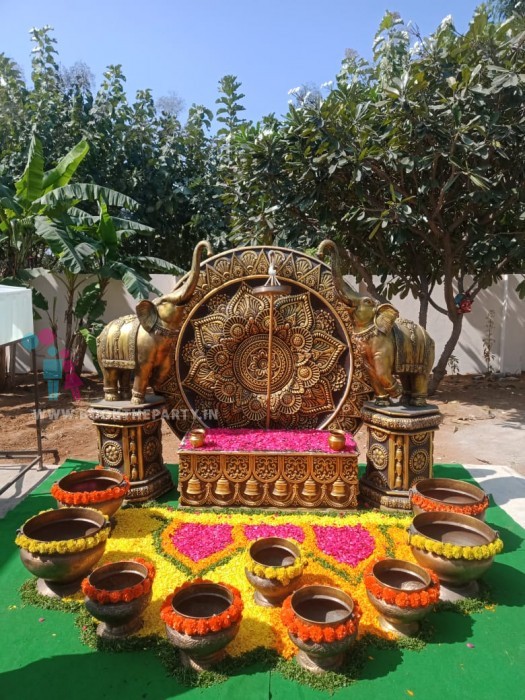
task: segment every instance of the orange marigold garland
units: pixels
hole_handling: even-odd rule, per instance
[[[479,503],[468,504],[464,505],[441,503],[417,493],[411,493],[411,502],[426,512],[450,512],[464,514],[474,516],[481,514],[489,507],[489,500],[487,494]]]
[[[57,482],[52,485],[51,490],[51,495],[59,502],[69,506],[74,506],[87,505],[114,500],[125,497],[130,489],[130,483],[129,479],[126,475],[122,475],[122,483],[102,490],[72,492],[66,491],[59,486]]]
[[[229,584],[221,583],[233,596],[233,602],[224,612],[205,618],[190,618],[176,613],[172,605],[173,599],[178,592],[196,583],[214,583],[211,581],[198,578],[183,584],[166,597],[161,607],[161,619],[170,627],[178,632],[193,636],[202,636],[212,632],[217,632],[230,627],[242,619],[243,604],[239,590]]]
[[[440,587],[439,580],[436,574],[429,569],[425,569],[431,578],[431,582],[428,587],[423,590],[407,592],[408,591],[399,591],[388,586],[381,584],[373,574],[373,565],[378,562],[373,562],[364,573],[364,584],[366,589],[376,598],[383,601],[388,604],[397,606],[401,608],[416,608],[427,607],[438,602],[440,591]]]
[[[293,609],[291,603],[291,595],[282,603],[281,616],[281,620],[290,633],[298,637],[305,642],[311,641],[317,643],[339,641],[357,633],[359,621],[362,614],[358,602],[353,600],[354,605],[351,619],[344,623],[325,626],[304,623],[296,614]]]
[[[109,590],[98,588],[90,583],[88,577],[84,578],[81,585],[82,590],[85,595],[92,600],[101,604],[127,603],[141,596],[150,592],[155,576],[155,568],[150,562],[138,557],[131,560],[145,566],[148,572],[147,576],[142,582],[126,588],[117,590]]]

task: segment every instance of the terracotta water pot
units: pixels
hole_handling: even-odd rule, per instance
[[[226,628],[216,632],[209,632],[203,635],[186,634],[178,631],[166,624],[166,629],[168,641],[180,650],[181,660],[184,665],[200,672],[211,668],[225,657],[225,648],[237,635],[240,625],[240,621]],[[197,622],[225,612],[233,604],[233,596],[230,590],[222,584],[207,582],[197,582],[179,590],[174,596],[172,602],[173,611],[180,616]]]
[[[97,595],[85,595],[85,605],[90,614],[100,622],[97,628],[97,635],[103,638],[116,639],[128,636],[136,632],[142,628],[143,624],[142,614],[151,601],[152,593],[150,586],[148,591],[130,601],[110,602],[100,603]],[[123,561],[106,564],[94,570],[87,578],[89,585],[100,591],[113,592],[123,594],[125,590],[143,583],[148,577],[148,570],[144,565],[134,561]]]
[[[98,510],[109,517],[113,516],[121,506],[129,489],[129,483],[123,480],[122,476],[118,471],[109,469],[92,469],[76,472],[72,472],[65,476],[57,482],[57,486],[63,491],[72,496],[76,493],[83,492],[98,492],[117,487],[125,488],[125,493],[120,497],[102,501],[96,500],[90,502],[88,507]],[[56,496],[55,499],[60,507],[67,507],[69,504],[60,500]]]
[[[409,492],[413,511],[415,515],[425,512],[439,511],[444,512],[456,512],[473,516],[480,520],[484,520],[489,503],[485,492],[478,486],[460,480],[444,478],[430,478],[421,480],[412,486]],[[413,501],[420,501],[425,500],[421,505]]]
[[[419,534],[437,543],[455,545],[462,547],[475,547],[494,543],[498,538],[498,533],[485,523],[469,515],[443,512],[426,512],[415,516],[409,529],[410,536]],[[414,545],[411,540],[412,553],[420,565],[435,572],[440,579],[441,587],[441,599],[452,601],[475,596],[479,590],[477,580],[492,566],[493,556],[480,559],[455,558],[435,553]]]
[[[273,537],[259,539],[252,543],[249,550],[249,556],[253,564],[258,564],[265,567],[277,567],[281,575],[286,576],[286,569],[294,565],[301,555],[298,546],[293,542],[284,538]],[[254,599],[257,604],[264,607],[277,607],[281,605],[282,601],[298,587],[303,572],[290,579],[287,583],[283,583],[279,578],[266,578],[252,573],[249,569],[245,568],[246,577],[255,590]]]
[[[346,623],[354,617],[354,602],[350,596],[338,588],[322,585],[310,585],[301,588],[293,593],[290,600],[292,610],[301,623],[322,628],[327,627],[336,627]],[[300,666],[313,673],[319,674],[331,670],[335,670],[341,666],[346,652],[354,642],[357,636],[357,623],[354,633],[340,640],[315,642],[310,640],[305,642],[300,636],[289,631],[290,640],[300,649],[295,658]]]
[[[60,553],[36,553],[21,547],[20,552],[21,561],[31,574],[38,577],[37,589],[41,594],[51,597],[61,597],[70,595],[79,590],[82,580],[93,568],[103,555],[106,545],[106,538],[93,547],[79,551]],[[89,508],[66,508],[57,510],[44,512],[28,520],[18,532],[42,544],[53,542],[63,543],[66,547],[71,540],[82,540],[98,534],[110,526],[108,519],[99,511]]]
[[[428,572],[418,565],[398,559],[385,559],[378,562],[373,566],[371,575],[380,588],[389,592],[392,597],[399,594],[421,593],[428,590],[433,584],[432,580]],[[374,595],[367,585],[367,596],[380,615],[379,619],[381,628],[402,637],[416,635],[419,630],[421,620],[434,609],[434,604],[422,605],[417,607],[401,606],[393,602],[388,602],[382,597]]]

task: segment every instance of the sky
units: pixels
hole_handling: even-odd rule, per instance
[[[466,30],[479,0],[158,0],[54,0],[50,3],[39,0],[0,0],[0,51],[18,62],[29,80],[31,44],[28,32],[31,27],[53,26],[58,45],[60,63],[68,67],[77,61],[86,62],[93,72],[98,87],[107,64],[122,64],[127,80],[128,97],[133,98],[137,89],[151,88],[156,99],[173,91],[189,106],[195,102],[214,110],[218,92],[218,81],[226,74],[236,75],[242,84],[246,110],[241,116],[255,121],[272,112],[279,116],[287,111],[290,89],[305,84],[320,85],[336,77],[346,48],[354,49],[363,57],[370,59],[374,35],[386,10],[398,11],[406,21],[412,20],[424,35],[433,32],[445,16],[451,15],[459,32]]]

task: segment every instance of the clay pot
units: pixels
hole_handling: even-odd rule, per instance
[[[118,486],[125,486],[126,482],[122,479],[122,475],[115,470],[107,469],[93,469],[77,472],[71,472],[57,482],[58,487],[64,491],[72,494],[80,492],[90,492],[101,491]],[[89,507],[100,511],[109,517],[113,516],[121,506],[124,500],[126,493],[119,498],[102,501],[97,501],[89,504]],[[55,499],[59,507],[68,507],[68,504]],[[127,484],[126,494],[129,489],[129,484]]]
[[[253,563],[268,567],[278,567],[285,576],[287,567],[292,566],[300,556],[300,550],[294,542],[283,538],[273,537],[259,539],[252,543],[249,550],[249,556]],[[245,568],[246,577],[255,590],[254,599],[257,604],[264,607],[277,607],[281,605],[285,598],[289,595],[298,587],[303,572],[288,581],[287,585],[277,578],[268,579],[255,574]]]
[[[106,539],[94,547],[75,552],[60,554],[41,554],[33,553],[24,548],[20,548],[21,561],[31,574],[38,577],[37,590],[43,595],[50,597],[61,597],[71,595],[80,589],[81,581],[93,568],[103,555],[106,547]],[[20,532],[30,538],[44,543],[57,541],[66,542],[70,540],[86,538],[97,534],[111,525],[103,514],[91,508],[65,508],[53,511],[47,511],[31,518],[21,527]]]
[[[225,648],[237,635],[240,625],[240,621],[227,628],[216,632],[210,632],[204,635],[190,635],[179,632],[168,625],[166,627],[168,641],[180,650],[181,660],[184,665],[200,672],[212,667],[225,657]],[[227,610],[233,602],[233,595],[224,585],[204,582],[190,585],[178,591],[173,598],[172,603],[173,610],[179,615],[196,621],[220,614]]]
[[[460,514],[441,512],[428,512],[416,515],[409,529],[410,534],[420,534],[439,543],[471,547],[492,544],[498,537],[498,533],[486,524],[471,516]],[[492,565],[493,557],[482,559],[448,558],[411,545],[413,556],[420,565],[435,572],[440,579],[441,587],[440,599],[453,601],[475,596],[479,590],[477,581]]]
[[[330,586],[318,585],[303,586],[291,596],[291,607],[296,616],[305,624],[322,627],[335,626],[346,623],[353,618],[354,603],[351,597],[339,589]],[[297,663],[310,672],[318,674],[339,668],[343,662],[345,653],[354,642],[357,636],[357,624],[356,632],[342,639],[331,642],[323,642],[304,641],[298,636],[289,631],[289,637],[299,650],[296,656]]]
[[[87,594],[84,601],[87,609],[93,617],[100,621],[97,627],[97,635],[102,638],[115,639],[129,636],[142,628],[143,624],[142,614],[151,601],[152,593],[151,588],[148,592],[128,602],[106,603],[102,604]],[[144,565],[134,561],[122,561],[101,566],[91,573],[87,578],[90,585],[101,590],[118,592],[144,582],[148,576],[148,570]]]
[[[437,511],[444,512],[448,511],[461,513],[461,508],[472,506],[483,506],[483,511],[470,515],[484,521],[488,503],[485,492],[478,486],[460,480],[444,478],[430,478],[421,480],[412,486],[409,492],[413,511],[415,515],[425,512],[432,512]],[[429,500],[429,505],[422,507],[413,503],[413,494],[419,495]],[[445,506],[446,511],[442,510]]]
[[[432,585],[432,581],[427,571],[413,563],[395,559],[386,559],[376,563],[373,567],[372,575],[380,586],[389,588],[396,593],[424,592]],[[381,628],[402,637],[417,635],[420,626],[419,622],[434,609],[434,605],[421,606],[416,608],[408,607],[401,607],[377,597],[367,589],[367,594],[370,601],[380,615],[379,621]]]

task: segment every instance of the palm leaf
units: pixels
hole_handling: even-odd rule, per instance
[[[81,140],[78,144],[71,149],[59,162],[56,167],[44,173],[43,178],[43,187],[44,193],[53,188],[60,187],[68,184],[82,161],[89,151],[89,145],[85,140]]]
[[[54,208],[61,209],[75,207],[79,202],[86,201],[99,201],[102,196],[108,206],[114,206],[120,208],[124,208],[134,212],[138,207],[138,203],[129,197],[109,188],[87,183],[75,183],[59,187],[50,191],[35,201],[35,204],[44,206],[52,211]]]
[[[115,226],[111,216],[109,215],[107,206],[102,196],[99,200],[99,209],[100,213],[97,231],[98,238],[110,249],[115,250],[118,245],[118,240]]]
[[[36,217],[35,226],[36,234],[45,240],[54,254],[60,257],[64,265],[73,273],[79,273],[86,270],[86,261],[97,249],[85,240],[78,241],[72,234],[71,230],[66,227],[63,222],[52,220],[46,217]]]
[[[44,161],[42,145],[39,139],[35,136],[32,136],[28,154],[27,164],[21,179],[15,183],[16,192],[19,199],[28,204],[30,204],[42,195],[43,190],[42,186],[44,173]]]
[[[136,256],[135,260],[141,263],[146,268],[150,270],[166,272],[176,275],[182,275],[186,274],[186,271],[179,267],[163,259],[151,256]]]
[[[123,263],[117,262],[113,262],[110,267],[112,272],[112,276],[117,276],[117,278],[121,279],[125,287],[135,299],[147,299],[151,291],[152,292],[158,293],[158,290],[146,279],[137,273],[134,269]]]

